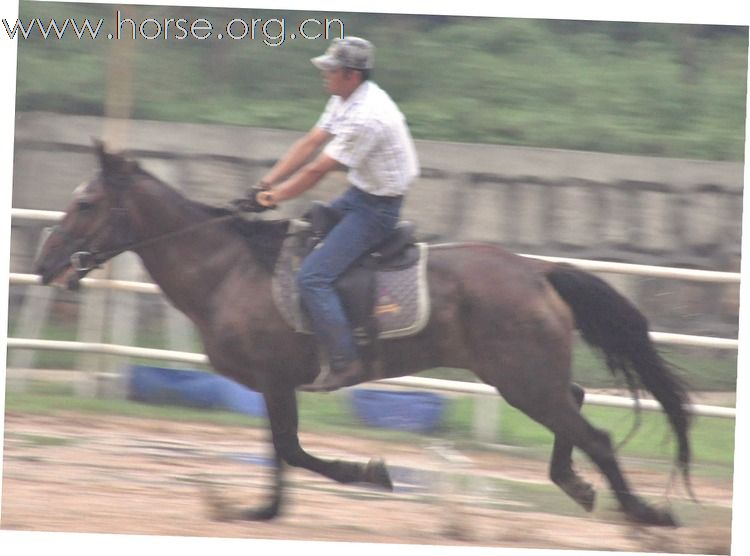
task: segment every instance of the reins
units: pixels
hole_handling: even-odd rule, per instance
[[[200,228],[215,224],[238,217],[238,213],[232,212],[228,214],[211,218],[183,228],[142,240],[127,243],[112,249],[101,251],[77,251],[72,254],[70,258],[71,267],[78,272],[86,272],[100,267],[102,263],[126,251],[140,248],[185,234]]]

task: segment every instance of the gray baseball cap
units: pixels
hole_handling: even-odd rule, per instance
[[[358,37],[350,36],[342,39],[334,39],[326,52],[322,55],[311,59],[311,61],[319,70],[332,70],[341,67],[349,68],[359,70],[367,70],[372,69],[374,61],[374,46],[368,41]]]

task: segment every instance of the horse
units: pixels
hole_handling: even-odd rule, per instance
[[[441,366],[467,369],[494,388],[508,403],[554,433],[549,479],[586,511],[594,509],[596,490],[573,469],[572,448],[580,449],[604,475],[626,518],[647,525],[678,526],[671,510],[648,503],[633,492],[620,467],[609,434],[591,425],[580,412],[585,390],[570,378],[575,331],[601,354],[610,372],[624,376],[634,396],[644,387],[661,404],[677,441],[675,464],[689,490],[689,395],[676,370],[660,355],[650,339],[648,320],[633,304],[603,280],[574,266],[518,256],[495,243],[430,244],[427,271],[431,309],[428,324],[414,336],[385,340],[379,376],[367,376],[368,380],[402,376]],[[314,337],[294,331],[281,317],[271,295],[273,268],[290,227],[290,220],[246,217],[235,210],[194,202],[142,168],[136,160],[97,141],[93,149],[100,171],[76,188],[63,218],[44,242],[34,266],[44,285],[61,282],[72,290],[91,269],[127,250],[135,253],[168,300],[194,322],[214,371],[261,393],[266,405],[274,463],[268,498],[233,512],[225,519],[270,520],[280,513],[284,499],[284,470],[288,465],[310,470],[340,483],[364,483],[391,491],[393,486],[383,459],[375,458],[366,463],[317,458],[299,445],[296,389],[312,382],[321,370]]]

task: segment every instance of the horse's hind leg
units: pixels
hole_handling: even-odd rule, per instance
[[[568,396],[556,396],[551,391],[550,394],[544,407],[534,404],[527,407],[517,406],[533,418],[551,430],[556,436],[584,451],[591,460],[597,465],[608,481],[623,510],[630,519],[637,522],[651,525],[670,526],[677,525],[669,512],[657,509],[647,504],[632,492],[619,466],[608,434],[601,430],[594,428],[580,413]]]
[[[580,478],[573,468],[572,463],[572,455],[573,445],[567,438],[556,434],[550,466],[550,479],[575,501],[587,511],[593,511],[596,493],[592,485]],[[579,410],[583,404],[584,396],[584,389],[573,382],[571,386],[571,393]]]

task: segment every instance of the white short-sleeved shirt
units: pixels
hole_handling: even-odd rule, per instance
[[[349,169],[348,179],[355,186],[371,194],[385,196],[403,195],[420,172],[415,147],[404,116],[388,94],[376,84],[370,81],[364,81],[347,100],[332,95],[316,125],[334,136],[323,152]]]

